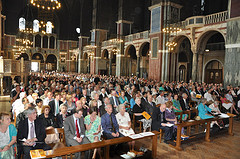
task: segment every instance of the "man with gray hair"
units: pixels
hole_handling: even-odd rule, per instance
[[[46,133],[45,128],[41,119],[39,118],[37,118],[37,112],[35,108],[34,107],[30,107],[25,111],[27,118],[24,120],[20,121],[18,129],[17,137],[17,141],[21,143],[20,144],[19,146],[22,148],[24,155],[23,159],[30,159],[30,150],[38,149],[49,150],[52,148],[45,143]]]
[[[182,94],[182,99],[179,101],[183,111],[190,110],[189,103],[188,95],[185,93]]]

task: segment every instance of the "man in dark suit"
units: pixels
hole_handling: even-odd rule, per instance
[[[156,107],[156,104],[153,102],[152,101],[153,98],[152,95],[148,95],[148,99],[146,100],[148,100],[145,105],[145,109],[148,114],[152,116],[154,108]]]
[[[143,91],[141,101],[141,106],[142,104],[145,108],[145,106],[148,102],[147,99],[147,94],[148,93],[144,92]]]
[[[182,99],[179,101],[183,111],[190,110],[189,102],[188,95],[185,93],[182,94]]]
[[[19,143],[20,150],[23,150],[24,155],[24,159],[30,159],[30,150],[39,149],[48,150],[52,148],[46,144],[44,140],[45,140],[46,136],[46,131],[42,121],[40,118],[37,118],[37,112],[35,108],[31,107],[26,110],[27,119],[20,121],[18,129],[17,137],[17,141],[21,143]],[[27,139],[24,141],[22,140]]]
[[[105,96],[104,101],[102,104],[99,108],[100,116],[104,115],[106,113],[105,106],[108,104],[110,104],[110,101],[108,97],[106,97]]]
[[[86,99],[86,104],[88,105],[91,99],[90,100],[90,96],[87,95],[87,91],[88,90],[84,89],[82,91],[82,96],[81,97],[85,97]],[[81,99],[82,98],[80,98],[80,99]]]
[[[116,97],[117,94],[115,90],[112,90],[112,94],[111,92],[112,97],[108,98],[110,99],[110,104],[112,104],[112,105],[114,109],[113,108],[113,112],[115,115],[118,111],[119,101],[117,95]]]
[[[107,97],[108,97],[108,95],[104,87],[103,89],[102,87],[101,92],[99,96],[99,101],[100,99],[103,103],[104,102],[104,98]]]
[[[60,111],[60,105],[64,102],[60,101],[61,95],[58,91],[57,93],[56,91],[54,100],[50,101],[48,105],[49,105],[51,109],[50,110],[49,114],[54,115],[52,116],[56,116]]]
[[[130,103],[130,99],[132,98],[132,96],[130,92],[130,88],[128,86],[126,89],[125,95]]]
[[[64,124],[64,128],[65,138],[67,146],[73,146],[90,143],[90,142],[86,136],[85,135],[85,131],[84,120],[82,116],[83,112],[83,110],[81,109],[75,109],[71,112],[73,112],[73,115],[70,116],[65,119]],[[75,157],[76,159],[80,159],[81,155],[81,152],[77,152],[79,153],[75,153]],[[85,158],[88,159],[88,158],[90,155],[90,150],[89,150],[85,152]]]
[[[166,119],[165,116],[166,105],[162,103],[160,107],[155,107],[152,115],[152,131],[154,130],[159,131],[161,128],[165,133],[164,137],[164,141],[167,145],[168,143],[168,141],[172,139],[173,133],[173,126],[169,127],[166,125],[168,124]]]

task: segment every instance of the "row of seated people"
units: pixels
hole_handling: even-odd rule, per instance
[[[119,112],[115,115],[113,112],[113,106],[110,104],[106,104],[105,109],[106,113],[99,117],[98,114],[99,113],[97,107],[90,107],[89,111],[89,115],[83,117],[83,109],[72,109],[72,115],[68,116],[64,121],[63,119],[63,124],[67,146],[73,146],[93,142],[97,142],[101,140],[101,133],[106,139],[110,139],[118,137],[127,136],[135,133],[131,128],[131,120],[123,104],[119,106]],[[23,112],[26,114],[26,119],[19,121],[18,132],[11,123],[10,116],[2,112],[0,116],[1,127],[0,125],[1,143],[1,155],[9,156],[13,155],[13,147],[15,142],[18,141],[20,150],[23,149],[24,154],[24,158],[29,158],[29,151],[32,149],[38,149],[40,148],[46,150],[51,148],[45,144],[46,133],[45,129],[46,129],[43,118],[37,116],[37,109],[33,107],[30,107]],[[168,101],[166,104],[162,104],[158,107],[154,106],[153,108],[152,119],[150,123],[152,130],[156,130],[163,129],[165,132],[164,142],[166,143],[173,138],[173,134],[176,130],[176,126],[170,127],[167,126],[168,123],[177,124],[177,119],[173,110],[174,106],[172,101]],[[199,113],[198,113],[201,119],[213,118],[208,112],[219,110],[215,105],[212,109],[205,105],[207,101],[206,99],[202,99],[201,103],[198,107]],[[130,149],[134,149],[134,142],[129,143]],[[90,150],[85,153],[85,158],[89,158]],[[44,116],[49,113],[50,107],[45,107],[49,110],[44,112]],[[137,97],[136,103],[140,105],[141,99]],[[81,154],[76,152],[75,157],[78,158]],[[65,107],[65,109],[61,109],[61,111],[68,108],[63,104],[61,108]],[[94,157],[96,154],[97,150],[94,150]],[[136,116],[140,116],[140,114],[135,113]],[[181,131],[184,133],[184,130]]]

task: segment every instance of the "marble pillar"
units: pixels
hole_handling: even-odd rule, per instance
[[[198,78],[197,82],[202,82],[203,81],[202,76],[203,78],[202,74],[203,76],[203,68],[204,70],[203,65],[203,53],[199,53],[198,56],[198,63],[197,68],[198,66],[198,71],[197,78],[198,76],[197,80]]]
[[[195,52],[193,52],[193,56],[192,67],[192,81],[195,82],[196,82],[197,78],[197,53]]]
[[[3,93],[3,76],[0,76],[0,84],[1,92],[1,96],[5,95]]]
[[[139,79],[140,75],[140,56],[137,56],[137,64],[136,75]]]

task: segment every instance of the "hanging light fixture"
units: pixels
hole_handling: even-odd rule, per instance
[[[178,44],[175,42],[168,42],[167,41],[166,46],[168,46],[168,50],[170,51],[174,50],[174,47]]]
[[[44,10],[51,10],[60,9],[61,7],[61,3],[57,0],[30,0],[30,3],[34,6],[38,8],[40,8]]]

